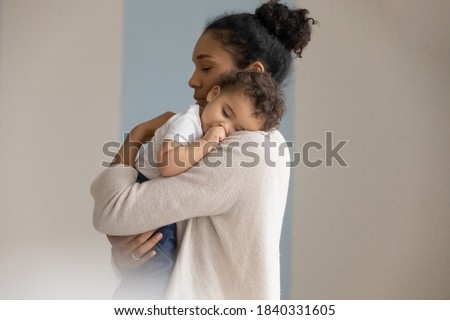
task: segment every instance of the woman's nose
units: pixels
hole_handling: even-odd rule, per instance
[[[188,82],[188,85],[192,88],[199,88],[200,86],[200,82],[196,71],[194,71],[191,77]]]

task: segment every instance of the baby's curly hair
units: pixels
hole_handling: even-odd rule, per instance
[[[276,81],[267,73],[258,71],[242,70],[227,72],[221,78],[218,84],[222,91],[230,92],[236,90],[242,90],[245,95],[249,97],[255,108],[255,116],[262,120],[262,125],[260,130],[269,131],[278,128],[282,117],[285,111],[285,104],[283,91],[279,87]]]

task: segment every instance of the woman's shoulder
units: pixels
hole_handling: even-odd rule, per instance
[[[281,133],[277,129],[269,132],[258,131],[252,132],[242,131],[233,133],[229,136],[221,143],[221,147],[225,152],[227,158],[231,156],[234,163],[246,163],[242,166],[246,168],[253,167],[263,169],[272,167],[281,168],[284,164],[289,162],[290,156],[289,146]]]
[[[226,138],[229,141],[237,141],[241,143],[252,142],[261,143],[265,142],[270,143],[283,144],[287,142],[281,132],[277,130],[267,131],[239,131],[235,132]]]

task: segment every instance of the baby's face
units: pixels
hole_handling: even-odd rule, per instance
[[[243,92],[238,90],[228,91],[221,91],[219,86],[215,86],[209,93],[207,97],[207,104],[204,108],[201,115],[201,122],[204,134],[210,128],[216,126],[222,126],[224,129],[227,136],[236,131],[256,131],[261,130],[262,122],[260,118],[256,117],[254,113],[255,109],[250,99]]]

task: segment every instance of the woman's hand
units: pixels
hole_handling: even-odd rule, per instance
[[[172,117],[175,113],[171,112],[167,112],[162,114],[155,118],[142,123],[138,125],[134,128],[130,134],[132,134],[134,140],[136,140],[143,144],[151,140],[156,130],[162,126],[166,121]]]
[[[168,119],[175,114],[171,112],[167,112],[155,118],[140,124],[131,130],[115,157],[111,164],[111,165],[124,164],[128,166],[134,167],[136,158],[137,155],[141,146],[149,141],[153,136],[156,130],[164,124]]]
[[[155,256],[156,252],[152,249],[162,238],[162,234],[158,233],[154,235],[155,230],[153,230],[148,232],[132,236],[107,236],[112,246],[111,253],[112,251],[112,257],[116,266],[122,274],[131,269],[136,269],[140,267]]]

